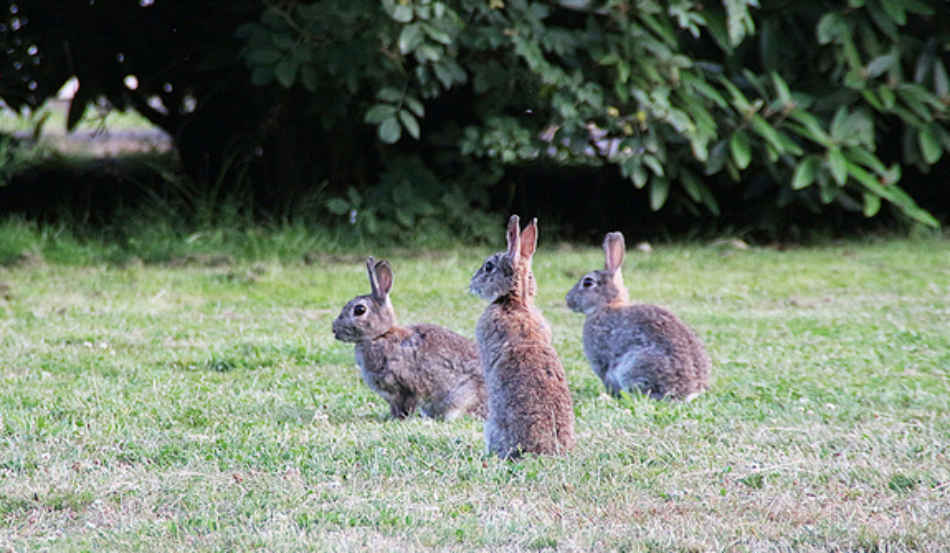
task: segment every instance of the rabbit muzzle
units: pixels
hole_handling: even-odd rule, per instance
[[[361,335],[355,328],[350,325],[345,324],[342,320],[338,318],[332,324],[332,331],[336,340],[344,342],[353,343],[360,341]]]

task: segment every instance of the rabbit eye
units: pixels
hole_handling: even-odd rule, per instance
[[[595,282],[593,278],[588,276],[583,279],[582,283],[582,287],[587,288],[594,286]]]
[[[484,272],[489,273],[493,271],[495,267],[493,263],[489,261],[487,261],[484,266]]]
[[[353,310],[353,314],[356,316],[361,316],[365,314],[366,312],[366,307],[363,305],[356,305]]]

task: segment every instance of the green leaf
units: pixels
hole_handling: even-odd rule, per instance
[[[907,18],[904,6],[903,4],[904,0],[878,0],[884,10],[891,19],[900,26],[907,24]]]
[[[782,148],[786,154],[798,157],[803,154],[803,149],[798,143],[783,132],[779,132],[777,136]]]
[[[669,181],[664,178],[658,177],[651,179],[650,194],[650,206],[652,211],[658,211],[666,202],[669,192]]]
[[[830,130],[832,139],[839,142],[848,136],[849,131],[846,127],[846,125],[848,114],[846,106],[840,106],[836,111],[832,120]]]
[[[702,96],[716,104],[718,108],[726,109],[728,104],[724,97],[704,79],[699,75],[687,72],[681,75],[681,80],[692,88],[696,89]]]
[[[396,114],[396,107],[388,104],[377,104],[368,110],[364,118],[364,122],[371,124],[379,125],[385,120],[394,118]]]
[[[828,45],[840,36],[844,23],[841,19],[840,14],[831,10],[821,18],[816,28],[816,32],[819,44],[824,45]]]
[[[820,170],[820,161],[817,156],[807,156],[796,168],[793,177],[791,186],[793,190],[800,190],[805,188],[814,183]]]
[[[447,32],[429,23],[425,23],[423,28],[426,34],[433,40],[447,46],[452,44],[452,38]]]
[[[850,159],[851,161],[868,168],[879,174],[884,174],[888,169],[873,153],[864,148],[858,147],[851,147],[846,150],[846,157]]]
[[[728,155],[728,141],[724,139],[716,143],[710,151],[709,158],[706,164],[705,173],[707,175],[712,175],[717,173],[722,170],[725,165]]]
[[[942,105],[937,97],[916,84],[906,84],[897,88],[897,94],[912,111],[917,116],[921,119],[928,122],[933,120],[935,110],[944,110]]]
[[[921,0],[902,0],[904,9],[908,12],[929,17],[930,16],[934,15],[935,11],[933,7],[925,1]]]
[[[892,110],[896,102],[895,94],[893,88],[887,85],[883,85],[878,88],[878,93],[884,106],[888,110]]]
[[[876,58],[869,63],[866,69],[869,77],[873,78],[878,77],[897,65],[898,61],[897,55],[894,53],[890,53]]]
[[[403,98],[403,93],[396,89],[391,87],[382,87],[377,94],[377,99],[393,104],[397,104],[401,102]]]
[[[396,21],[403,23],[407,23],[413,20],[413,9],[411,5],[396,5],[391,13],[391,17]]]
[[[681,168],[680,175],[680,179],[684,189],[693,201],[697,202],[701,202],[702,198],[702,194],[701,189],[704,185],[692,172]]]
[[[417,141],[420,137],[420,128],[417,119],[407,110],[404,109],[399,111],[399,118],[402,123],[403,128]]]
[[[636,188],[640,189],[649,181],[649,176],[646,169],[642,164],[639,163],[634,166],[631,176],[631,180]]]
[[[347,213],[351,210],[351,206],[349,202],[341,198],[332,198],[326,202],[326,206],[329,211],[334,214],[339,215],[343,215]]]
[[[897,186],[884,186],[873,176],[859,166],[848,162],[847,167],[849,173],[869,191],[888,201],[899,208],[908,217],[930,227],[939,228],[940,224],[931,214],[919,207],[913,199]]]
[[[410,110],[418,117],[424,117],[425,112],[423,104],[419,100],[413,96],[409,96],[407,95],[404,99],[404,105]]]
[[[655,155],[649,154],[645,154],[642,159],[643,163],[658,177],[664,177],[664,170],[662,165]]]
[[[400,53],[404,55],[413,52],[422,41],[423,37],[420,25],[418,24],[410,24],[403,27],[402,31],[400,33],[398,41]]]
[[[744,112],[750,111],[752,105],[739,89],[739,88],[723,76],[719,76],[719,81],[730,94],[733,103],[737,110]]]
[[[840,149],[835,148],[828,151],[827,158],[829,169],[834,180],[839,186],[843,186],[846,182],[848,177],[848,172],[846,159]]]
[[[437,48],[431,44],[423,43],[414,52],[416,58],[419,63],[435,62],[440,60],[442,56],[441,48]]]
[[[885,111],[885,108],[882,102],[878,99],[873,90],[865,88],[861,92],[862,96],[868,104],[878,111]]]
[[[936,59],[934,66],[934,91],[941,99],[945,99],[950,93],[950,79],[949,81],[946,67],[940,59]]]
[[[893,42],[897,42],[900,39],[898,27],[895,23],[880,6],[879,2],[872,2],[865,7],[873,23]]]
[[[785,106],[792,104],[792,98],[790,90],[787,84],[776,71],[772,71],[770,74],[778,99]]]
[[[785,153],[785,143],[781,140],[777,131],[770,125],[766,119],[756,113],[751,120],[753,130],[760,136],[765,139],[779,153]]]
[[[751,149],[749,139],[747,135],[744,131],[740,130],[733,134],[730,143],[730,147],[733,159],[740,170],[746,169],[749,165],[751,161]]]
[[[881,205],[881,199],[878,195],[865,191],[863,195],[864,202],[863,207],[863,212],[865,216],[869,218],[874,216],[879,212]]]
[[[832,142],[831,138],[824,129],[818,119],[810,113],[801,109],[795,109],[789,115],[789,119],[800,123],[803,127],[788,126],[802,136],[819,144],[827,146]]]
[[[942,157],[943,151],[942,146],[931,125],[927,125],[919,129],[918,134],[918,140],[921,153],[924,160],[928,165],[933,165]]]
[[[387,144],[393,144],[399,141],[401,137],[402,128],[396,118],[392,117],[383,121],[378,128],[378,135],[381,141]]]
[[[286,59],[278,63],[274,71],[277,79],[280,84],[286,88],[291,88],[296,80],[296,75],[300,65],[298,61],[293,59]]]

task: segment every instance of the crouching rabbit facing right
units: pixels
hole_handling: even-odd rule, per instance
[[[710,357],[697,334],[675,315],[659,307],[642,304],[631,304],[621,271],[625,253],[624,237],[620,232],[608,233],[603,244],[606,256],[605,269],[592,272],[582,277],[566,296],[568,308],[586,315],[583,333],[584,350],[593,370],[603,381],[609,393],[617,397],[622,392],[640,392],[652,397],[689,401],[708,389],[711,364]]]
[[[507,232],[507,251],[489,256],[471,279],[471,292],[491,302],[477,322],[476,338],[488,393],[488,415],[484,428],[487,451],[505,459],[515,459],[525,453],[558,454],[571,450],[575,444],[573,404],[563,368],[551,343],[550,329],[532,300],[537,290],[530,266],[537,242],[537,223],[533,219],[521,233],[518,216],[511,216]]]

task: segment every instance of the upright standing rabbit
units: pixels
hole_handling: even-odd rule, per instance
[[[695,332],[676,316],[668,311],[656,306],[630,303],[628,292],[623,281],[622,268],[625,252],[624,238],[620,232],[606,234],[604,245],[606,256],[605,269],[587,273],[566,295],[568,308],[586,315],[583,333],[585,353],[595,373],[600,377],[611,394],[617,396],[623,391],[629,392],[638,391],[656,398],[668,398],[688,401],[708,389],[711,364],[709,355]]]
[[[571,450],[575,444],[573,404],[562,366],[551,343],[551,333],[540,311],[534,307],[535,284],[531,263],[537,241],[537,223],[533,219],[521,233],[518,216],[511,216],[507,232],[507,251],[489,256],[471,280],[471,291],[491,303],[477,322],[476,339],[488,389],[488,417],[485,423],[485,435],[487,450],[507,459],[517,458],[524,453],[557,454]]]
[[[387,260],[376,263],[371,256],[366,262],[372,294],[357,297],[348,302],[331,326],[336,340],[355,344],[355,356],[365,383],[388,402],[393,417],[401,419],[412,413],[417,406],[425,416],[450,420],[468,412],[483,419],[487,413],[486,390],[476,347],[472,341],[444,328],[429,324],[418,324],[404,327],[398,325],[389,294],[393,284],[393,273]]]

